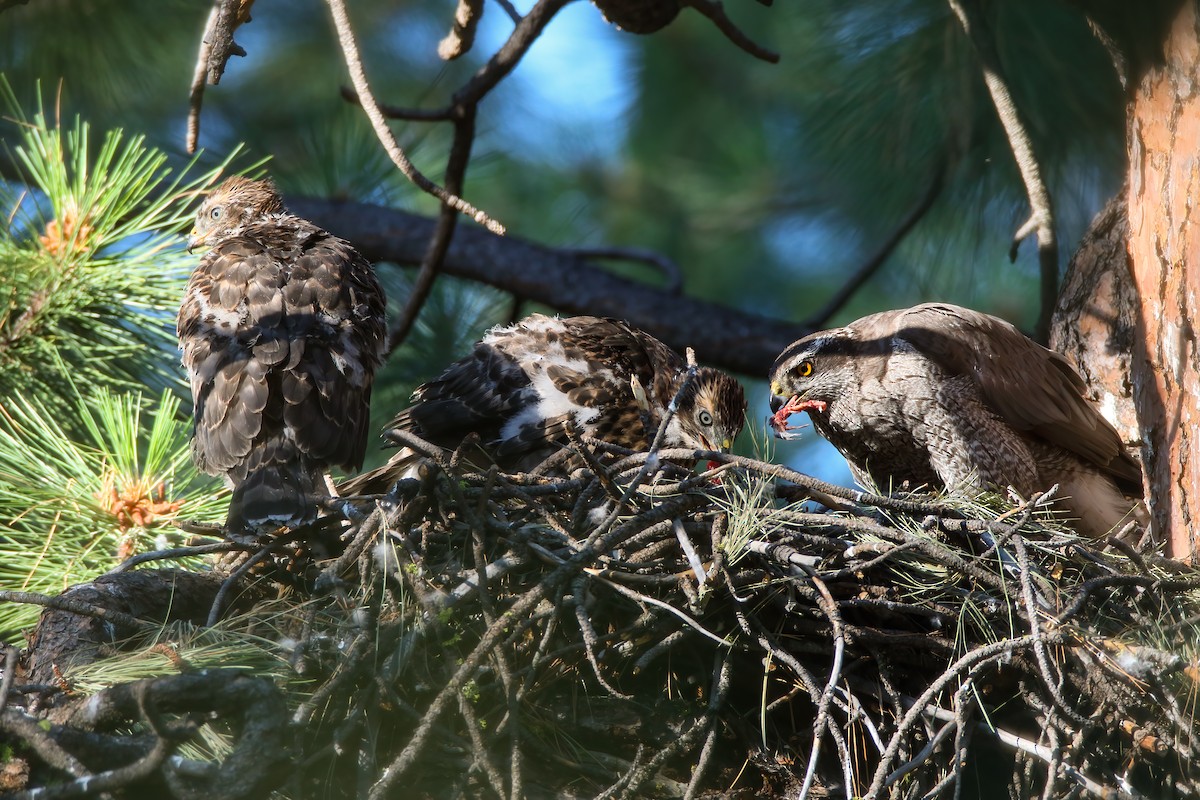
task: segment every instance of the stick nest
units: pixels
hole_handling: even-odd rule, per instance
[[[253,560],[257,583],[233,574],[215,604],[225,617],[210,628],[178,623],[137,633],[101,659],[63,671],[66,707],[141,685],[150,696],[176,697],[175,679],[192,680],[191,706],[126,703],[131,758],[171,752],[209,728],[226,744],[158,762],[158,777],[174,787],[183,769],[206,776],[208,797],[254,796],[215,774],[255,746],[227,700],[194,717],[207,687],[195,677],[231,663],[228,647],[204,662],[216,639],[270,655],[254,669],[284,697],[268,755],[255,759],[281,796],[292,797],[689,797],[722,796],[896,797],[977,796],[1200,796],[1195,699],[1199,580],[1183,566],[1117,542],[1080,541],[1056,523],[1045,496],[1005,509],[915,495],[892,498],[838,489],[773,464],[722,454],[668,451],[648,456],[579,440],[542,474],[483,474],[444,457],[425,462],[420,480],[401,481],[387,496],[341,500],[347,524],[325,536],[337,557],[320,559],[319,541],[277,542]],[[165,650],[152,677],[131,673],[86,684],[101,664],[128,663]],[[262,592],[283,570],[297,587],[268,600]],[[700,476],[672,465],[699,457],[719,463]],[[17,687],[8,700],[35,716],[32,689]]]

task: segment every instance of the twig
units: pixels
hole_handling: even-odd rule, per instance
[[[47,764],[76,778],[90,776],[91,773],[82,762],[64,749],[42,728],[37,720],[15,709],[0,708],[0,729],[13,737],[17,737],[40,757]]]
[[[6,646],[4,649],[5,656],[4,663],[4,672],[2,677],[0,677],[0,710],[4,710],[7,706],[9,695],[15,680],[15,673],[20,652],[16,647]]]
[[[350,543],[340,555],[321,571],[314,584],[314,592],[319,593],[326,591],[333,587],[350,566],[354,563],[371,543],[377,539],[384,528],[384,511],[378,507],[356,526]],[[405,505],[400,518],[409,517],[412,521],[428,502],[426,498],[418,496]],[[400,527],[407,527],[401,522]]]
[[[436,227],[400,318],[389,331],[387,346],[389,353],[395,350],[407,337],[431,291],[435,280],[440,270],[457,224],[458,214],[454,205],[443,200]],[[454,134],[446,169],[446,190],[457,196],[463,192],[465,176],[475,132],[475,106],[465,106],[454,122]]]
[[[202,35],[192,81],[189,90],[189,108],[186,141],[186,150],[190,155],[196,151],[198,141],[201,107],[206,84],[218,85],[229,60],[232,55],[245,56],[245,51],[233,41],[233,33],[239,25],[250,20],[249,9],[254,0],[216,0],[208,18]]]
[[[208,66],[212,49],[211,43],[221,7],[217,2],[211,10],[202,35],[189,93],[189,110],[187,119],[186,150],[187,154],[194,154],[198,144],[201,108],[208,75]]]
[[[282,549],[301,533],[302,529],[298,529],[287,534],[275,538],[240,565],[223,581],[214,598],[206,623],[209,628],[216,625],[220,618],[225,599],[229,593],[253,567],[264,561],[270,556]]]
[[[889,788],[902,778],[925,763],[932,756],[934,752],[947,737],[958,730],[957,721],[947,721],[914,757],[898,767],[889,775],[884,783],[883,788]]]
[[[801,568],[818,590],[820,597],[820,606],[830,622],[834,643],[833,661],[827,682],[818,700],[817,713],[813,726],[814,739],[806,772],[799,795],[800,800],[806,800],[815,777],[821,746],[825,731],[832,728],[829,709],[837,685],[841,678],[842,667],[845,645],[845,638],[836,604],[825,583],[809,568]],[[845,784],[849,793],[853,783],[850,760],[843,755],[842,764],[845,771]]]
[[[518,635],[535,622],[527,616],[550,592],[593,560],[598,553],[608,550],[647,522],[668,519],[682,511],[691,500],[685,497],[676,504],[666,503],[633,519],[588,543],[578,552],[518,598],[496,622],[489,626],[469,654],[464,657],[453,674],[428,707],[417,729],[405,747],[382,772],[370,791],[368,800],[381,800],[389,796],[390,787],[412,764],[426,744],[435,724],[454,695],[458,693],[486,655],[502,639]]]
[[[344,0],[327,0],[352,83],[361,104],[382,146],[398,169],[417,187],[439,199],[442,203],[471,218],[495,234],[504,235],[504,227],[485,213],[431,181],[416,169],[396,140],[370,90],[346,9]]]
[[[293,725],[301,726],[311,723],[313,714],[327,703],[336,690],[347,684],[354,676],[355,670],[362,666],[368,657],[376,651],[371,636],[366,633],[359,633],[348,646],[330,676],[313,694],[298,706],[291,718]]]
[[[589,545],[604,535],[616,521],[630,498],[642,483],[659,468],[659,453],[671,420],[678,410],[679,402],[688,390],[695,379],[698,368],[694,352],[689,348],[687,352],[687,374],[676,393],[668,404],[662,419],[658,421],[658,429],[651,444],[642,467],[626,488],[622,496],[615,504],[607,517],[587,539]]]
[[[657,269],[667,280],[662,290],[671,295],[679,294],[683,287],[683,273],[679,265],[673,260],[658,252],[644,248],[611,246],[609,247],[592,247],[564,248],[564,251],[576,257],[592,260],[609,259],[642,262]]]
[[[492,789],[498,797],[502,798],[506,796],[504,780],[489,754],[480,732],[479,720],[471,706],[470,700],[464,695],[460,694],[458,700],[460,713],[463,717],[470,741],[474,762],[484,773]]]
[[[437,50],[439,57],[445,60],[453,60],[459,58],[470,50],[473,44],[479,21],[483,13],[484,4],[483,0],[458,0],[451,31],[438,45]]]
[[[904,737],[934,698],[963,672],[984,661],[1005,657],[1033,644],[1034,638],[1028,635],[975,648],[958,659],[937,678],[914,703],[897,726],[880,761],[871,785],[864,796],[869,797],[878,797]]]
[[[1051,749],[1007,730],[980,721],[975,727],[976,731],[984,733],[1011,747],[1048,764],[1054,760],[1054,754]],[[1111,788],[1104,786],[1075,768],[1064,763],[1060,768],[1087,793],[1102,800],[1109,800],[1117,795],[1133,798],[1142,797],[1137,793],[1125,791],[1118,792]],[[935,706],[928,706],[922,712],[939,719],[954,719],[954,713]],[[914,710],[918,701],[914,701]]]
[[[1002,73],[994,46],[974,0],[947,0],[973,45],[979,60],[985,83],[1007,137],[1026,190],[1032,215],[1016,234],[1009,256],[1014,259],[1019,242],[1036,230],[1041,275],[1040,310],[1034,337],[1043,344],[1048,341],[1051,318],[1058,294],[1058,252],[1053,211],[1048,190],[1040,174],[1040,169],[1030,138]]]
[[[190,546],[151,551],[131,556],[103,575],[113,575],[128,571],[142,564],[157,560],[179,559],[211,554],[237,551],[246,549],[243,545],[229,541],[222,541],[210,544]]]
[[[477,104],[505,77],[512,71],[556,14],[572,0],[538,0],[531,10],[519,20],[509,38],[484,66],[479,69],[466,84],[454,94],[452,105],[464,107]]]
[[[683,621],[691,628],[724,648],[734,647],[733,643],[709,631],[689,615],[668,603],[641,593],[635,592],[610,580],[598,577],[590,570],[586,570],[596,579],[601,581],[617,592],[636,602],[652,605],[665,610]]]
[[[628,791],[633,794],[645,781],[653,776],[670,758],[691,747],[700,734],[707,731],[706,743],[712,739],[711,734],[716,724],[716,715],[724,705],[732,683],[731,657],[727,652],[716,655],[720,663],[714,669],[710,688],[709,701],[702,716],[684,733],[659,751],[629,783]],[[683,793],[685,798],[689,795],[706,763],[703,752],[690,782]]]
[[[812,489],[843,500],[910,514],[930,514],[957,517],[960,513],[944,504],[933,501],[922,501],[879,495],[859,490],[850,489],[820,480],[778,464],[772,464],[741,456],[713,451],[698,451],[696,455],[700,458],[744,467],[761,474],[777,477],[808,489]]]
[[[585,603],[585,598],[587,591],[582,574],[573,581],[574,605],[575,615],[583,640],[586,657],[592,668],[594,676],[602,688],[612,696],[625,700],[633,700],[633,695],[622,692],[611,685],[602,673],[596,657],[596,651],[598,643],[598,637],[588,615]]]
[[[1067,703],[1061,692],[1062,675],[1056,676],[1043,639],[1039,617],[1039,609],[1035,601],[1031,577],[1031,570],[1024,538],[1018,534],[1012,538],[1019,566],[1019,574],[1022,599],[1026,607],[1026,611],[1031,633],[1034,638],[1034,650],[1035,658],[1041,672],[1042,681],[1059,711],[1081,729],[1087,729],[1091,723]]]
[[[46,607],[103,620],[116,626],[128,628],[134,631],[143,631],[152,628],[151,624],[126,613],[107,608],[71,598],[60,596],[52,596],[31,592],[0,590],[0,601],[40,605]]]
[[[865,260],[851,276],[820,309],[810,316],[805,325],[814,330],[824,329],[831,319],[883,265],[898,246],[932,207],[941,193],[945,176],[945,161],[940,160],[926,189],[917,203],[901,221],[873,254]]]
[[[682,0],[681,4],[689,5],[711,20],[716,26],[733,44],[754,57],[773,64],[779,62],[779,54],[757,44],[738,28],[733,23],[725,13],[722,3],[718,0]]]

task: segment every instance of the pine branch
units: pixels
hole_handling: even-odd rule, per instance
[[[475,227],[460,226],[446,254],[443,273],[492,285],[526,299],[545,304],[565,314],[589,314],[618,317],[644,329],[679,350],[692,346],[702,361],[749,375],[765,375],[775,358],[789,343],[811,331],[804,325],[742,311],[615,276],[569,250],[556,249],[511,236],[499,237]],[[354,243],[370,260],[412,265],[422,262],[435,222],[427,217],[374,205],[305,198],[288,198],[288,208]]]

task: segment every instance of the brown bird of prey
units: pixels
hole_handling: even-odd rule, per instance
[[[811,334],[790,345],[777,359],[770,374],[775,434],[787,438],[789,415],[806,410],[816,429],[845,456],[860,483],[866,479],[883,489],[904,484],[942,486],[951,491],[1014,490],[1026,499],[1058,484],[1058,497],[1082,534],[1101,537],[1129,518],[1141,495],[1141,469],[1125,450],[1117,431],[1083,398],[1085,384],[1066,358],[1039,345],[1002,319],[953,305],[933,303],[866,316],[843,328]]]
[[[203,472],[222,476],[233,491],[226,526],[231,534],[257,533],[309,523],[316,518],[318,502],[329,494],[323,472],[333,465],[352,470],[361,466],[368,434],[371,385],[385,345],[385,297],[371,266],[349,243],[286,211],[273,183],[232,176],[216,188],[199,208],[188,248],[210,247],[190,277],[179,314],[177,332],[194,399],[193,458]]]
[[[584,316],[562,319],[535,314],[514,325],[494,328],[475,345],[473,352],[415,391],[410,405],[387,428],[409,431],[440,447],[455,450],[469,433],[478,434],[487,459],[506,470],[529,469],[566,444],[568,424],[582,434],[632,449],[645,450],[689,372],[683,358],[657,339],[619,320]],[[743,425],[746,404],[740,383],[717,369],[700,367],[678,404],[677,411],[667,424],[663,446],[727,451]],[[383,466],[339,486],[345,495],[384,491],[397,479],[412,476],[418,457],[406,447]]]

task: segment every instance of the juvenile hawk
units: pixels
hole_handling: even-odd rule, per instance
[[[210,246],[190,278],[180,310],[177,331],[194,398],[193,458],[203,472],[223,476],[233,490],[226,526],[233,533],[256,532],[315,520],[317,501],[328,494],[322,473],[333,464],[350,470],[361,466],[368,432],[371,385],[385,342],[385,297],[370,265],[349,243],[286,211],[272,182],[231,177],[213,191],[199,209],[188,247]]]
[[[687,376],[685,360],[659,340],[619,320],[584,316],[562,319],[533,314],[518,324],[493,329],[475,346],[473,352],[415,391],[411,404],[390,423],[389,428],[407,430],[443,448],[454,449],[472,432],[479,434],[488,458],[504,469],[528,469],[567,443],[566,426],[571,423],[581,433],[632,449],[648,449],[652,435]],[[668,425],[663,446],[727,451],[744,423],[744,393],[738,381],[717,370],[701,366]],[[341,485],[346,495],[385,491],[395,480],[407,476],[416,459],[412,452],[403,449],[384,466]]]
[[[858,478],[868,478],[883,489],[900,484],[943,486],[950,490],[1003,490],[1010,486],[1027,498],[1058,483],[1060,500],[1084,535],[1101,536],[1128,519],[1141,493],[1141,470],[1126,452],[1117,431],[1084,399],[1084,382],[1064,357],[1037,344],[1002,319],[949,304],[927,304],[867,316],[839,329],[815,333],[793,343],[777,359],[770,373],[772,420],[777,435],[785,436],[789,414],[807,410],[816,429],[844,455]]]

